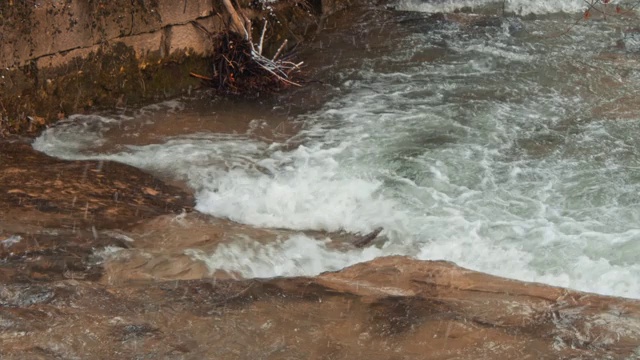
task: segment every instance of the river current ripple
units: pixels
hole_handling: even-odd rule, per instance
[[[640,107],[636,102],[640,77],[634,34],[626,30],[634,20],[616,16],[579,22],[583,1],[507,1],[506,15],[489,18],[461,13],[436,22],[429,12],[454,10],[453,2],[400,1],[390,8],[369,10],[349,20],[356,22],[318,37],[310,47],[315,54],[310,64],[324,84],[272,100],[238,102],[230,111],[228,100],[178,99],[125,114],[75,115],[43,133],[33,147],[60,158],[116,160],[183,181],[197,194],[197,211],[255,226],[299,230],[297,234],[268,245],[248,239],[221,246],[211,253],[193,251],[194,261],[205,261],[211,269],[225,269],[250,277],[312,275],[385,255],[400,254],[425,259],[445,259],[475,270],[527,281],[534,281],[605,294],[640,298]],[[329,246],[332,231],[368,233],[381,225],[385,241],[365,249],[345,251]],[[466,1],[479,14],[503,10],[483,1]],[[304,230],[328,231],[324,242],[305,235]],[[286,126],[297,129],[284,137]],[[295,109],[287,108],[287,100],[297,104]]]

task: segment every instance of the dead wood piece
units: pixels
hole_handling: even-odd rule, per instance
[[[278,90],[287,86],[301,86],[291,77],[299,74],[302,63],[297,64],[287,60],[286,55],[277,61],[266,57],[261,53],[264,49],[263,39],[256,47],[251,42],[235,32],[230,31],[218,35],[213,41],[218,44],[213,54],[212,61],[212,74],[207,76],[191,72],[191,76],[200,79],[207,85],[222,93],[235,94],[256,94]],[[266,31],[267,25],[262,28]]]
[[[357,247],[358,248],[362,248],[370,244],[373,240],[377,238],[377,237],[383,229],[382,227],[377,228],[371,232],[363,236],[357,238],[352,242],[353,246]]]
[[[213,81],[213,78],[205,76],[192,72],[191,71],[189,75],[195,78],[202,80],[209,81]]]
[[[246,40],[250,40],[250,34],[248,30],[244,25],[245,22],[238,13],[233,5],[230,0],[223,0],[223,4],[225,7],[231,18],[232,26],[233,30],[238,34],[242,35]]]
[[[272,61],[276,61],[276,60],[286,46],[288,42],[288,39],[285,39],[281,46],[278,49],[272,59]]]

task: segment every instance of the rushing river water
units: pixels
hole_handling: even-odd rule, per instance
[[[310,65],[323,83],[268,101],[181,99],[118,115],[77,115],[46,131],[33,146],[51,155],[71,159],[106,159],[124,162],[186,182],[197,194],[197,211],[261,227],[284,228],[302,231],[267,245],[250,239],[220,246],[211,253],[193,252],[195,258],[206,261],[211,268],[232,270],[249,277],[310,275],[389,254],[402,254],[424,259],[445,259],[476,270],[528,281],[536,281],[606,294],[640,298],[640,106],[636,105],[640,82],[640,68],[632,34],[624,31],[638,21],[620,16],[577,22],[585,8],[584,1],[514,0],[506,2],[507,17],[479,21],[472,14],[451,16],[449,21],[434,21],[429,12],[455,10],[450,1],[421,2],[416,0],[394,3],[395,9],[371,10],[350,18],[354,25],[322,34],[312,45]],[[362,250],[339,250],[304,234],[302,230],[345,231],[367,233],[382,225],[386,241]],[[480,0],[457,1],[484,13],[503,9]]]

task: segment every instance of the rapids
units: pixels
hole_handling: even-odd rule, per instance
[[[259,227],[290,229],[296,233],[266,245],[254,238],[221,245],[213,251],[185,250],[196,261],[204,261],[211,270],[224,269],[250,277],[312,275],[385,255],[402,254],[424,259],[444,259],[472,269],[503,276],[619,296],[640,298],[640,108],[636,100],[640,79],[639,54],[633,52],[634,34],[626,30],[637,20],[628,15],[579,21],[585,6],[583,1],[506,1],[505,6],[480,0],[446,1],[399,0],[382,9],[372,9],[328,20],[327,29],[308,46],[309,69],[323,83],[273,98],[234,100],[187,97],[131,111],[72,116],[44,132],[33,144],[36,149],[64,159],[99,159],[120,161],[185,184],[196,193],[198,212]],[[345,251],[331,246],[331,231],[367,233],[382,225],[385,240],[365,249]],[[499,17],[484,18],[470,14],[456,14],[441,22],[429,12],[454,10],[462,4],[480,13],[498,12]],[[324,242],[305,234],[307,230],[327,231]]]

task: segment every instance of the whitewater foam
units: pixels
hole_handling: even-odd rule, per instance
[[[583,12],[589,7],[584,0],[541,1],[521,0],[508,0],[502,1],[488,0],[401,0],[398,3],[398,9],[408,11],[416,11],[433,13],[438,12],[450,13],[464,8],[479,9],[488,8],[502,11],[503,5],[505,11],[519,15],[540,14],[566,13],[570,14]],[[612,7],[621,1],[611,1]]]
[[[309,229],[332,231],[345,230],[353,232],[369,232],[380,226],[387,226],[399,216],[392,202],[378,195],[383,184],[380,180],[352,175],[342,174],[340,165],[335,156],[345,149],[343,147],[323,149],[301,146],[291,152],[276,152],[269,158],[257,163],[272,170],[273,176],[261,174],[249,174],[243,169],[237,169],[207,180],[208,188],[198,193],[197,210],[214,215],[257,226],[296,229],[300,230]]]
[[[198,250],[187,250],[186,254],[197,260],[203,261],[211,270],[222,270],[248,278],[266,278],[278,276],[314,276],[326,271],[334,271],[356,263],[371,260],[384,254],[380,249],[373,247],[362,250],[337,251],[328,247],[330,239],[319,241],[303,235],[295,235],[290,238],[266,245],[258,243],[250,239],[240,239],[233,243],[220,245],[211,255]]]
[[[110,120],[77,118],[48,130],[33,143],[35,148],[66,159],[97,159],[118,161],[183,179],[195,190],[198,211],[262,227],[367,233],[382,225],[387,242],[383,246],[364,249],[340,250],[300,233],[268,245],[246,238],[221,246],[214,252],[189,251],[189,255],[206,263],[211,270],[224,269],[249,277],[313,275],[384,255],[402,254],[424,259],[445,259],[473,269],[522,280],[537,281],[606,294],[640,298],[640,264],[627,254],[637,252],[640,184],[636,180],[640,163],[634,135],[640,132],[640,121],[610,122],[594,117],[589,110],[601,97],[581,72],[571,74],[573,56],[583,59],[594,44],[612,34],[600,30],[591,34],[594,42],[576,46],[561,38],[550,51],[545,44],[523,44],[503,31],[492,32],[490,42],[482,34],[468,35],[446,29],[437,34],[411,34],[411,48],[400,42],[392,52],[395,69],[387,69],[390,55],[369,62],[339,78],[340,96],[326,103],[321,109],[297,118],[306,126],[295,138],[296,145],[261,141],[244,134],[195,133],[171,137],[158,144],[126,145],[107,153],[93,150],[106,141]],[[431,48],[433,39],[450,43],[451,59],[416,64],[411,57],[418,51]],[[561,11],[582,2],[541,2],[526,2],[539,11]],[[395,75],[401,67],[404,76]],[[512,6],[525,2],[510,1]]]

